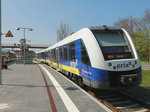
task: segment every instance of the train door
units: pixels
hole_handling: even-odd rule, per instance
[[[91,86],[91,77],[90,64],[91,66],[88,54],[85,46],[82,40],[81,42],[81,67],[80,71],[81,69],[80,73],[82,74],[84,83],[90,86]]]

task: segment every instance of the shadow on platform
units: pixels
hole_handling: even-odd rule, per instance
[[[11,84],[5,83],[1,85],[12,87],[20,87],[33,88],[45,88],[46,87],[48,86],[36,85],[32,85],[20,84],[19,84]],[[72,91],[79,90],[79,89],[75,87],[74,89],[74,87],[62,86],[61,87],[62,87],[67,88],[64,90],[71,90]],[[52,85],[47,85],[49,86],[48,87],[53,88],[54,88],[54,86]],[[55,88],[59,88],[61,86],[59,86],[57,87]]]
[[[23,85],[19,84],[9,84],[5,83],[1,85],[7,86],[20,87],[27,87],[31,88],[36,87],[44,87],[45,88],[47,86],[34,85],[28,85],[24,84],[26,85],[22,84]],[[48,87],[55,87],[52,85],[48,85]]]

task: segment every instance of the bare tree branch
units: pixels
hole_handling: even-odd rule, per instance
[[[71,30],[69,26],[69,25],[62,23],[61,22],[59,29],[57,31],[57,41],[59,41],[65,38],[69,35],[70,35]]]
[[[129,17],[121,19],[119,19],[119,21],[114,23],[114,26],[116,26],[120,28],[124,28],[125,29],[131,34],[137,30],[138,23],[138,19],[135,18],[131,16],[129,16]]]

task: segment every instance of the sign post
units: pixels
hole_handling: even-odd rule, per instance
[[[1,30],[2,26],[1,21],[1,0],[0,1],[0,85],[2,85],[2,51],[1,47],[2,49],[1,43],[2,31]],[[12,33],[9,31],[8,32],[6,35],[6,37],[13,37]]]

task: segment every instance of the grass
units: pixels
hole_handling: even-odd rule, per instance
[[[143,70],[142,73],[143,73],[142,76],[143,74],[142,79],[142,85],[146,87],[150,87],[150,70]]]
[[[150,64],[149,60],[141,60],[141,63],[146,65],[150,65]]]

